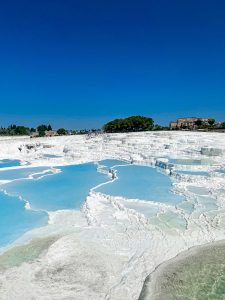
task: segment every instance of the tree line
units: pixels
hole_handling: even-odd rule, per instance
[[[196,126],[200,129],[225,129],[225,122],[217,123],[216,123],[215,119],[211,118],[209,118],[207,122],[205,122],[200,119],[196,120],[195,125],[196,123]]]
[[[169,130],[169,127],[161,126],[157,124],[154,124],[154,120],[152,118],[143,116],[132,116],[125,118],[115,119],[107,123],[103,126],[102,130],[98,129],[93,129],[89,130],[85,129],[79,130],[67,130],[64,128],[60,128],[56,131],[53,130],[51,125],[41,124],[35,128],[31,128],[24,126],[11,125],[5,128],[3,127],[0,128],[0,135],[11,136],[33,135],[35,136],[44,137],[47,132],[53,131],[53,133],[58,135],[62,135],[73,134],[71,135],[80,134],[95,134],[100,132],[113,133],[134,132],[158,130]],[[198,129],[225,129],[225,122],[217,123],[216,124],[215,119],[208,119],[208,123],[204,123],[200,118],[195,123]]]
[[[0,135],[10,136],[19,135],[28,135],[34,130],[35,132],[35,129],[26,127],[24,126],[11,125],[5,128],[3,127],[0,128]]]
[[[129,132],[152,131],[153,130],[167,130],[170,128],[162,126],[161,126],[157,124],[154,125],[154,121],[153,119],[149,117],[139,116],[133,116],[119,119],[115,119],[109,122],[103,126],[103,131],[106,132],[110,133]]]
[[[60,128],[57,130],[53,130],[51,125],[42,124],[38,126],[35,128],[31,127],[31,128],[25,126],[17,125],[14,124],[7,127],[0,127],[0,136],[24,136],[28,135],[29,136],[42,137],[46,136],[47,131],[48,133],[52,132],[54,136],[55,135],[69,135],[67,134],[74,135],[79,135],[99,132],[101,130],[97,129],[93,129],[87,130],[89,129],[73,130],[67,130],[64,128]]]
[[[89,129],[73,130],[67,130],[64,128],[60,128],[56,131],[53,130],[51,125],[41,124],[35,128],[31,128],[23,126],[11,125],[6,128],[0,127],[0,135],[11,136],[29,135],[34,136],[44,137],[48,132],[54,135],[62,135],[73,134],[71,135],[80,134],[96,134],[100,132],[112,133],[121,132],[137,132],[141,131],[162,130],[167,130],[170,128],[154,124],[154,120],[152,118],[141,116],[131,116],[131,117],[120,119],[116,119],[111,121],[104,125],[102,129],[93,129],[87,130]]]

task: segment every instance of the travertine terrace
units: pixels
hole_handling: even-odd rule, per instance
[[[29,232],[9,247],[31,243],[32,239],[56,236],[56,240],[36,259],[1,271],[0,276],[0,291],[2,299],[126,299],[137,299],[142,288],[144,280],[159,265],[193,246],[224,239],[225,207],[225,174],[219,171],[224,170],[225,160],[225,134],[190,132],[156,132],[117,134],[104,134],[92,137],[82,136],[71,136],[33,139],[25,138],[0,138],[1,158],[18,159],[29,162],[31,166],[58,166],[111,159],[125,160],[137,164],[157,167],[159,171],[167,174],[171,179],[173,192],[183,195],[186,200],[182,204],[173,206],[155,201],[144,201],[140,199],[126,199],[102,194],[92,189],[84,203],[81,211],[73,210],[66,210],[49,213],[49,224],[45,227]],[[146,213],[149,209],[157,207],[159,212],[154,216],[142,213],[138,209],[138,205],[146,206]],[[203,171],[208,172],[209,176],[196,176],[178,171]],[[193,161],[192,165],[183,163],[178,164],[170,163],[172,159]],[[205,162],[202,164],[194,164],[200,160]],[[133,210],[130,206],[135,203]]]

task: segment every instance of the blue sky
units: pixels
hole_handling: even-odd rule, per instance
[[[214,117],[219,120],[225,120],[225,0],[176,0],[146,0],[132,1],[116,0],[112,1],[94,0],[60,0],[19,1],[9,0],[1,3],[0,20],[0,125],[7,125],[13,123],[35,126],[43,122],[52,123],[54,127],[64,126],[68,128],[99,127],[112,118],[125,117],[129,115],[143,115],[153,117],[157,123],[166,124],[175,117],[192,116]]]

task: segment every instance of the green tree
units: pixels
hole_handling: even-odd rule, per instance
[[[28,128],[24,126],[21,126],[11,125],[6,128],[1,127],[0,130],[0,135],[12,136],[17,135],[29,135],[30,133],[30,132],[29,128]]]
[[[47,126],[47,131],[52,131],[52,128],[50,124]]]
[[[37,128],[37,132],[38,131],[40,137],[44,137],[45,135],[45,131],[47,131],[47,126],[43,124],[41,126],[40,124]]]
[[[201,119],[197,119],[195,122],[195,123],[199,128],[203,123]]]
[[[61,128],[57,130],[57,133],[60,135],[66,135],[67,132],[66,131],[64,128]]]
[[[16,126],[16,128],[14,130],[15,134],[18,135],[29,135],[30,133],[30,132],[29,128],[28,128],[24,126]]]
[[[211,126],[213,126],[215,122],[215,119],[211,118],[208,119],[208,124]]]
[[[40,131],[46,131],[47,130],[47,126],[43,124],[41,126],[40,124],[37,128],[38,133]]]
[[[116,119],[112,121],[111,121],[104,125],[103,130],[106,132],[127,132],[148,131],[153,130],[154,124],[154,122],[152,118],[149,118],[141,116],[132,116],[127,118],[121,119]]]
[[[161,130],[159,131],[165,130],[169,130],[170,128],[166,126],[162,126],[157,124],[155,124],[153,128],[154,131],[158,131]]]
[[[88,134],[90,132],[86,129],[82,129],[78,132],[77,133],[82,135],[83,134]]]
[[[13,124],[9,126],[9,128],[15,130],[17,126]]]
[[[44,137],[45,135],[45,131],[38,131],[39,137]]]

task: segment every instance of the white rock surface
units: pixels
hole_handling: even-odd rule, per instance
[[[68,210],[51,213],[48,226],[28,233],[16,243],[28,241],[34,237],[58,234],[62,236],[46,251],[36,260],[0,272],[0,298],[5,300],[12,299],[111,299],[115,300],[138,299],[144,280],[158,265],[190,247],[225,238],[224,226],[225,222],[225,174],[216,171],[225,167],[225,133],[163,132],[147,132],[145,133],[113,134],[105,134],[89,139],[85,136],[72,136],[34,139],[24,138],[0,138],[0,158],[18,159],[29,162],[31,166],[52,166],[72,164],[108,159],[128,160],[138,164],[149,165],[154,165],[157,160],[163,162],[162,167],[166,167],[169,158],[196,159],[210,159],[209,164],[188,166],[180,165],[173,165],[172,173],[173,190],[187,197],[185,204],[175,206],[149,201],[141,201],[137,199],[125,199],[118,197],[112,197],[98,193],[92,190],[85,201],[81,212]],[[209,171],[209,177],[177,174],[176,170]],[[212,156],[214,152],[204,153],[202,149],[221,149],[220,155]],[[149,215],[148,212],[157,208],[156,215]],[[35,148],[27,149],[26,144],[33,144]],[[142,207],[138,211],[138,202]],[[45,154],[56,156],[50,158]],[[205,191],[206,195],[199,195]]]

